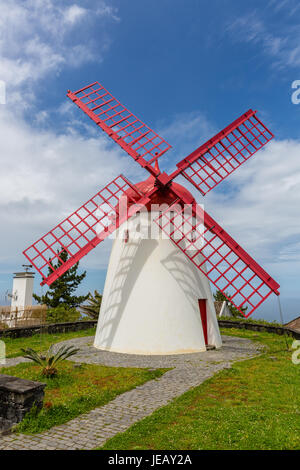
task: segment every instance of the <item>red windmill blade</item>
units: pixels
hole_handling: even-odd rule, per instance
[[[204,195],[224,180],[228,176],[271,140],[274,136],[256,116],[256,111],[249,110],[229,125],[216,135],[178,163],[176,171],[170,176],[170,180],[181,174],[191,183]]]
[[[68,97],[80,107],[90,118],[143,167],[147,169],[155,181],[143,194],[122,175],[115,179],[56,227],[24,251],[25,255],[43,277],[43,282],[49,285],[103,240],[143,206],[154,200],[158,194],[164,198],[168,192],[168,205],[178,200],[182,204],[192,204],[193,210],[191,217],[196,217],[196,223],[191,227],[192,235],[196,241],[203,240],[203,246],[192,245],[193,257],[183,246],[189,240],[183,232],[179,240],[170,233],[170,238],[208,278],[241,312],[246,303],[250,310],[248,316],[273,292],[278,295],[279,285],[205,212],[203,213],[205,230],[203,235],[200,231],[195,202],[191,195],[184,195],[176,190],[176,184],[172,182],[176,176],[182,174],[204,195],[218,184],[271,140],[274,136],[257,117],[255,112],[250,110],[224,129],[177,164],[177,169],[172,174],[160,173],[156,160],[170,148],[169,144],[130,112],[103,87],[97,81],[75,92],[68,91]],[[123,193],[130,195],[131,201],[139,206],[133,206],[121,216],[116,208]],[[69,255],[68,261],[63,262],[59,255],[65,249]],[[156,222],[162,230],[166,230],[161,217]],[[108,217],[109,213],[115,213],[115,221],[111,222]],[[59,269],[54,270],[53,261],[60,261]],[[176,232],[181,232],[182,226],[177,224]],[[191,223],[189,216],[183,223]],[[49,267],[52,273],[46,278]]]
[[[123,175],[120,175],[102,189],[50,231],[26,249],[23,253],[41,275],[43,279],[42,284],[50,284],[58,278],[90,251],[113,232],[126,220],[133,215],[139,208],[133,206],[130,212],[127,211],[127,202],[125,209],[122,214],[119,214],[120,202],[122,196],[126,193],[129,202],[144,204],[148,202],[148,197],[144,197],[134,185],[129,182]],[[61,259],[60,255],[65,249],[70,257],[65,262]],[[54,269],[53,263],[60,262],[58,269]],[[49,269],[53,272],[47,276]]]
[[[150,173],[155,175],[157,174],[152,163],[172,147],[162,138],[133,114],[115,98],[101,85],[97,82],[95,82],[75,92],[68,91],[67,96],[80,108],[104,131],[133,158],[143,167],[147,168]]]
[[[246,317],[252,314],[257,307],[273,292],[278,295],[279,284],[266,273],[246,251],[206,212],[199,205],[193,204],[183,209],[178,209],[178,200],[174,205],[169,207],[154,220],[163,232],[168,235],[173,242],[224,295]],[[247,314],[242,310],[247,308]]]

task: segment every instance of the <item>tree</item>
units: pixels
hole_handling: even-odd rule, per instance
[[[82,313],[86,314],[89,318],[96,319],[98,318],[101,304],[102,300],[102,296],[96,289],[93,296],[90,292],[87,301],[88,303],[81,306],[81,309]]]
[[[226,301],[229,309],[234,317],[243,317],[243,315],[236,307],[232,305],[228,299],[230,296],[226,291],[224,295],[221,291],[217,290],[214,294],[213,293],[215,301]],[[248,308],[249,307],[241,307],[242,312],[243,312],[245,315]]]
[[[48,308],[46,316],[46,322],[49,323],[57,323],[74,322],[79,321],[81,317],[81,313],[75,308],[65,307],[63,303],[59,306],[54,308]]]
[[[88,298],[89,294],[85,296],[75,296],[74,294],[79,285],[86,276],[86,270],[81,274],[77,274],[79,263],[78,262],[56,280],[52,283],[45,295],[39,296],[37,294],[33,294],[34,299],[40,304],[44,304],[51,308],[55,308],[62,305],[67,309],[76,308]],[[56,270],[67,260],[69,256],[66,250],[62,248],[63,251],[59,254],[60,250],[56,250],[62,261],[58,260],[57,265],[51,262],[51,266]],[[53,271],[49,266],[48,271],[49,276]]]

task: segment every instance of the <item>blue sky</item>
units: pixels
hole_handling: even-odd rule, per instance
[[[299,214],[300,200],[300,106],[292,103],[292,82],[300,78],[300,3],[293,0],[259,1],[141,0],[84,1],[64,2],[49,0],[21,1],[9,0],[0,5],[0,79],[6,83],[7,104],[0,106],[0,140],[1,144],[0,205],[1,244],[0,253],[0,298],[11,285],[12,273],[24,263],[21,251],[121,172],[136,182],[146,176],[127,155],[113,145],[65,96],[67,89],[75,90],[97,79],[137,115],[167,140],[174,147],[161,160],[161,166],[167,170],[173,169],[177,161],[249,108],[257,109],[260,116],[277,138],[202,200],[207,211],[280,283],[285,317],[289,319],[299,314],[300,230]],[[81,265],[88,273],[81,290],[102,290],[110,248],[109,241],[82,260]],[[279,318],[275,296],[256,312],[255,317]],[[36,290],[40,291],[37,275]]]

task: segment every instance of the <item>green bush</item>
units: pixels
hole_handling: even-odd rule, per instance
[[[48,323],[57,323],[72,322],[80,320],[81,316],[80,312],[75,309],[77,308],[69,308],[63,305],[53,308],[51,308],[47,310],[46,321]]]
[[[227,320],[234,321],[240,323],[246,323],[259,324],[271,326],[276,326],[280,327],[285,326],[280,323],[276,321],[271,321],[260,319],[245,318],[235,317],[222,317],[217,320]]]

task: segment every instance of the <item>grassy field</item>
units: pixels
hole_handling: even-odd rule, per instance
[[[30,347],[40,352],[47,350],[52,343],[55,343],[69,339],[80,337],[89,336],[95,336],[95,328],[91,328],[89,329],[72,332],[48,334],[44,333],[36,334],[30,337],[20,338],[9,338],[1,337],[0,340],[4,340],[6,347],[6,358],[16,357],[21,355],[21,348],[25,348]]]
[[[44,405],[40,413],[36,414],[35,410],[29,413],[18,427],[18,431],[29,434],[43,431],[56,425],[64,423],[81,414],[89,411],[110,401],[120,394],[152,379],[159,377],[163,374],[163,370],[152,370],[132,368],[119,368],[85,364],[75,368],[73,362],[65,361],[58,366],[59,374],[56,378],[48,379],[41,375],[41,367],[32,363],[23,363],[13,367],[0,369],[0,373],[8,374],[26,379],[38,381],[46,383]]]
[[[248,338],[263,344],[265,349],[262,355],[253,359],[234,364],[231,369],[223,370],[205,383],[193,389],[130,428],[129,430],[110,439],[102,448],[114,450],[129,449],[174,449],[179,450],[188,449],[300,449],[300,365],[294,365],[291,360],[292,351],[287,351],[284,337],[268,333],[260,333],[235,329],[224,329],[223,334]],[[289,337],[288,342],[293,342]]]

